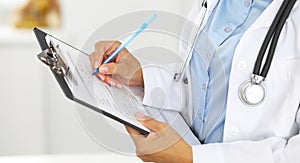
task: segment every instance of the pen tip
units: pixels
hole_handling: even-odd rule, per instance
[[[93,73],[92,75],[94,76],[99,72],[98,67]]]

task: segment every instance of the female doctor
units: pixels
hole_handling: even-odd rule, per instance
[[[181,47],[180,54],[187,58],[187,63],[176,85],[188,92],[177,94],[173,89],[174,82],[173,78],[168,78],[161,70],[153,68],[142,69],[137,59],[132,56],[128,50],[122,50],[113,62],[102,65],[96,77],[112,86],[120,86],[120,83],[144,87],[144,104],[151,103],[151,90],[155,87],[159,87],[171,98],[166,100],[165,105],[172,108],[176,100],[185,98],[187,105],[180,106],[182,114],[200,141],[201,145],[190,146],[171,128],[166,124],[155,120],[140,113],[136,113],[136,118],[146,127],[153,131],[146,137],[126,126],[136,146],[136,154],[145,162],[188,162],[211,163],[237,163],[241,162],[248,163],[260,162],[265,163],[300,163],[300,113],[299,109],[300,91],[300,3],[296,2],[282,28],[270,67],[263,76],[263,79],[253,77],[254,69],[258,70],[258,77],[267,63],[256,64],[259,52],[273,21],[283,2],[282,0],[207,0],[207,4],[198,2],[191,13],[189,19],[199,25],[199,32],[191,54],[185,46]],[[108,41],[100,41],[95,46],[95,50],[90,56],[91,62],[96,63],[111,54],[120,43]],[[203,7],[208,8],[203,20],[198,20],[203,13]],[[266,48],[266,59],[271,48]],[[253,84],[257,78],[257,83]]]

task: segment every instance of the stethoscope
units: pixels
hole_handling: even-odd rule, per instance
[[[284,25],[291,11],[297,0],[284,0],[272,23],[260,49],[259,53],[256,60],[252,74],[249,79],[241,84],[238,92],[240,100],[246,105],[251,106],[256,106],[260,104],[264,101],[266,92],[263,83],[265,80],[269,71],[280,35]],[[200,29],[207,11],[207,0],[202,1],[202,7],[200,15],[200,20],[198,26],[198,31],[192,43],[192,46],[188,50],[188,54],[179,72],[174,75],[174,80],[177,82],[181,80],[186,84],[188,84],[188,80],[185,76],[182,80],[182,75],[184,71],[193,52],[193,48],[194,48],[198,38],[201,31]],[[268,56],[264,57],[268,48]],[[265,59],[264,65],[262,67],[262,61]]]

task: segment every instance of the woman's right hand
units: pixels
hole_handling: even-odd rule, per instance
[[[117,41],[100,41],[95,44],[95,51],[89,56],[92,67],[94,69],[98,68],[100,65],[99,72],[96,76],[101,80],[109,85],[114,86],[121,87],[121,84],[132,86],[137,86],[144,87],[143,75],[141,66],[137,59],[126,49],[124,49],[110,62],[106,64],[101,65],[102,61],[106,59],[109,56],[119,47],[121,43]]]

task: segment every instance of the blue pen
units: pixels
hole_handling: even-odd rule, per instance
[[[108,63],[117,56],[120,51],[121,51],[131,42],[143,31],[148,27],[148,25],[152,23],[157,16],[156,14],[153,14],[147,21],[143,23],[140,27],[134,34],[129,37],[122,43],[121,44],[107,59],[102,62],[102,64],[104,64]],[[93,75],[96,75],[99,71],[99,66],[98,69],[97,67],[93,73]]]

